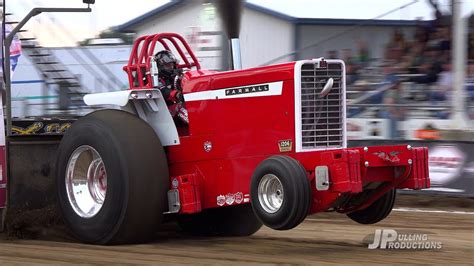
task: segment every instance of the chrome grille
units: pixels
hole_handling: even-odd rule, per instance
[[[342,63],[336,62],[328,62],[327,67],[323,67],[319,68],[317,63],[304,63],[301,67],[301,142],[303,150],[323,148],[335,148],[344,146],[344,103],[343,72],[343,67]],[[321,91],[331,77],[334,82],[332,88],[326,96],[320,96]]]

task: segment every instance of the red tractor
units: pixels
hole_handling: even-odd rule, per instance
[[[342,60],[313,59],[256,68],[223,72],[203,70],[189,46],[181,36],[172,32],[140,37],[135,43],[128,64],[123,68],[129,76],[130,90],[88,95],[83,99],[89,105],[113,105],[118,108],[97,111],[79,119],[65,134],[60,144],[56,168],[58,197],[64,219],[75,236],[86,243],[103,244],[141,242],[150,239],[159,224],[175,219],[185,232],[200,235],[247,236],[256,232],[263,224],[277,230],[287,230],[296,227],[310,214],[327,211],[342,212],[356,222],[364,224],[376,223],[387,217],[393,207],[397,189],[421,189],[429,187],[427,148],[402,146],[347,148],[346,134],[345,67]],[[172,50],[181,58],[177,67],[185,72],[180,82],[189,123],[176,123],[157,85],[155,53],[161,49]]]

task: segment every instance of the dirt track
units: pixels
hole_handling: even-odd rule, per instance
[[[308,217],[306,221],[295,229],[281,232],[263,228],[252,237],[244,238],[199,238],[187,236],[181,233],[174,226],[170,226],[165,232],[160,232],[156,241],[148,244],[120,246],[93,246],[74,243],[69,239],[59,239],[53,235],[44,237],[51,240],[0,240],[0,265],[20,264],[53,264],[76,263],[99,264],[155,264],[159,263],[170,264],[262,264],[266,263],[289,264],[314,264],[318,263],[331,264],[341,263],[374,264],[416,263],[445,264],[471,264],[474,260],[474,214],[427,213],[394,211],[385,221],[373,226],[358,225],[339,214],[325,214]],[[368,250],[367,245],[369,239],[363,240],[377,229],[388,229],[388,228],[406,232],[427,233],[430,240],[442,242],[442,250]],[[471,208],[463,210],[470,212]]]

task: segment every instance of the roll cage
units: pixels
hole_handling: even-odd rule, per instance
[[[155,85],[153,82],[152,71],[152,67],[151,63],[155,53],[156,44],[159,42],[164,49],[177,52],[177,57],[181,59],[177,67],[183,69],[185,68],[190,69],[195,67],[198,71],[201,67],[195,55],[189,45],[182,36],[174,33],[159,33],[161,34],[146,35],[138,38],[134,43],[128,63],[123,69],[128,75],[130,89],[152,89]]]

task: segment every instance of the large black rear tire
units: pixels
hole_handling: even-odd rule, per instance
[[[305,170],[301,164],[296,160],[288,156],[273,156],[260,163],[254,172],[251,183],[251,200],[253,209],[256,215],[264,224],[273,229],[280,230],[287,230],[295,227],[301,223],[307,216],[311,203],[312,197],[312,193],[309,181]]]
[[[373,203],[364,209],[347,214],[348,217],[358,223],[363,224],[373,224],[378,222],[386,218],[390,213],[393,208],[395,202],[396,196],[396,189],[392,189],[389,191]]]
[[[167,207],[167,196],[169,174],[166,158],[162,145],[152,128],[144,121],[131,114],[116,110],[102,110],[90,114],[80,119],[72,125],[63,138],[59,147],[56,170],[58,199],[64,220],[76,238],[83,242],[95,244],[115,244],[144,242],[152,238],[157,227],[162,222],[163,214]],[[88,189],[78,190],[78,181],[73,194],[71,182],[66,178],[80,178],[81,175],[90,176],[87,166],[88,153],[93,153],[103,161],[102,166],[105,170],[105,184],[100,184],[105,192],[101,207],[92,212],[78,211],[82,193],[87,193]],[[70,158],[80,150],[84,152],[75,157],[75,163],[71,164]],[[86,161],[81,170],[81,161]],[[71,171],[67,172],[68,164]]]
[[[262,224],[256,217],[252,210],[250,204],[243,204],[245,205],[240,205],[216,208],[203,210],[202,212],[196,214],[186,215],[180,215],[178,222],[179,226],[186,232],[193,235],[202,236],[248,236],[253,234],[261,228]]]

